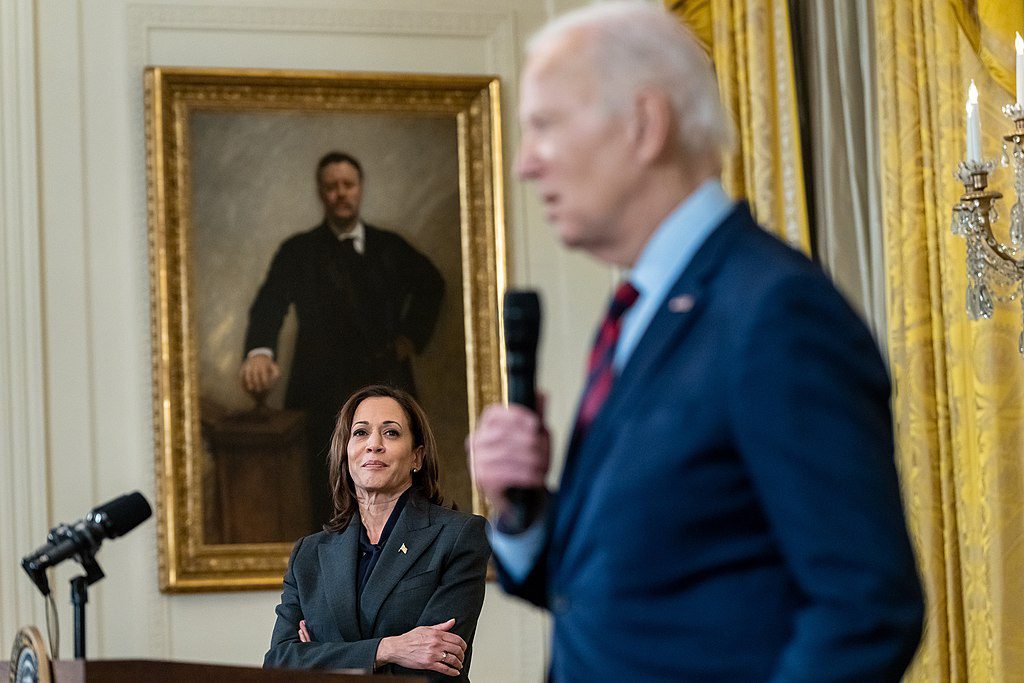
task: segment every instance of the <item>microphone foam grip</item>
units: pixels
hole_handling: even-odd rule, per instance
[[[141,493],[137,491],[132,493],[122,495],[95,508],[89,516],[92,520],[101,525],[106,533],[106,538],[115,538],[129,532],[152,515],[152,510],[149,503]]]

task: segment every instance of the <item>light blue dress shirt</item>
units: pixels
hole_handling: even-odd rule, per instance
[[[639,298],[624,316],[613,362],[616,372],[624,367],[674,284],[691,261],[695,253],[717,226],[721,224],[735,205],[715,178],[706,182],[682,202],[663,222],[648,241],[627,278],[639,292]],[[544,546],[544,523],[540,518],[525,532],[515,535],[503,534],[489,524],[488,534],[492,549],[510,576],[519,581],[525,579]]]

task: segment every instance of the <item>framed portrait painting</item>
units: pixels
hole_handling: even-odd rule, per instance
[[[279,587],[293,542],[323,525],[327,458],[335,415],[349,392],[368,383],[383,383],[409,391],[422,403],[436,434],[442,489],[462,509],[482,509],[470,480],[463,442],[480,407],[503,398],[498,298],[506,283],[498,78],[484,77],[150,67],[145,74],[154,415],[161,590],[169,591],[260,589]],[[276,374],[257,390],[243,382],[242,366],[256,355],[273,362]],[[331,194],[338,177],[357,188]],[[346,211],[355,221],[335,220]]]

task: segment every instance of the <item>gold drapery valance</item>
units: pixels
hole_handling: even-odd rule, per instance
[[[665,6],[691,28],[709,52],[715,65],[722,99],[737,124],[737,149],[724,161],[723,184],[733,196],[747,198],[758,221],[772,232],[806,253],[811,250],[808,223],[788,9],[786,3],[767,0],[665,0]]]

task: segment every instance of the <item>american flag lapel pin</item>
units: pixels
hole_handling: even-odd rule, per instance
[[[669,310],[674,313],[682,313],[689,312],[694,307],[695,301],[694,295],[684,294],[669,299],[668,304]]]

